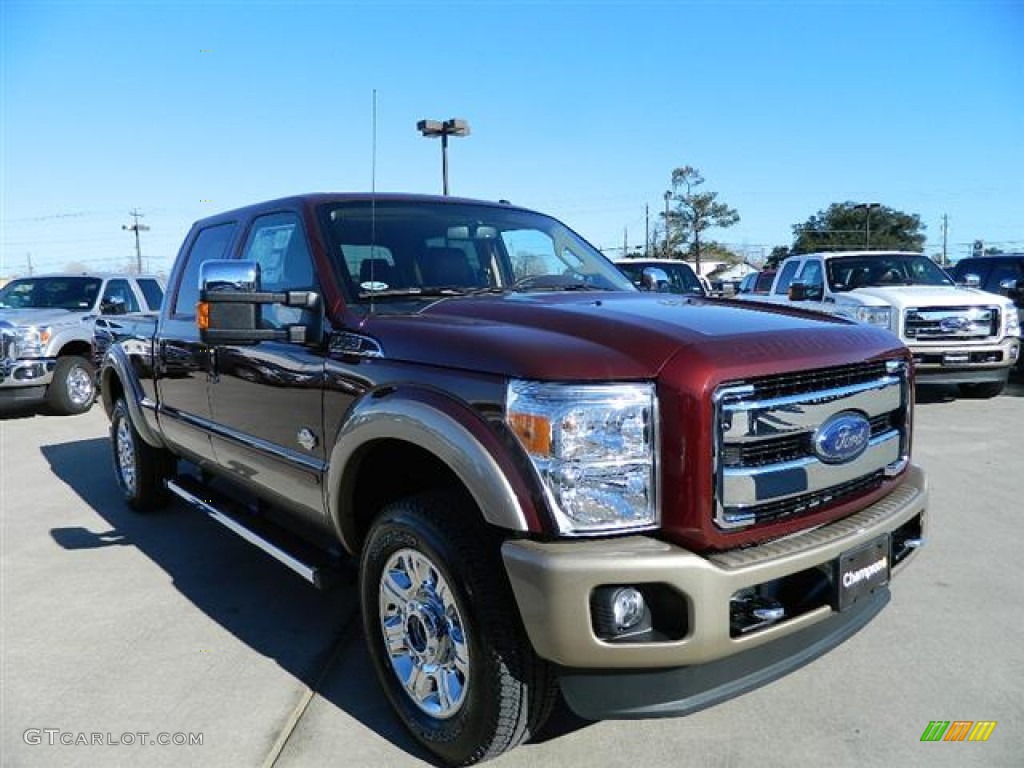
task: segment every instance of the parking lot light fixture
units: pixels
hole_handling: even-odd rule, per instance
[[[470,134],[468,122],[462,119],[452,118],[444,121],[430,120],[421,120],[417,122],[417,128],[424,137],[432,138],[441,137],[443,195],[449,195],[447,149],[449,136],[464,137]]]
[[[866,217],[865,224],[865,248],[867,251],[870,247],[870,217],[872,209],[876,209],[881,207],[881,204],[877,202],[872,202],[868,203],[859,203],[852,206],[857,210],[865,210]]]

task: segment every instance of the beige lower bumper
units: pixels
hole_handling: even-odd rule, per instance
[[[827,604],[742,637],[730,637],[730,598],[740,590],[835,561],[841,555],[920,517],[922,534],[928,493],[926,476],[920,468],[912,465],[903,483],[883,499],[853,515],[799,535],[755,547],[706,557],[643,535],[608,540],[555,542],[507,541],[502,548],[503,558],[525,627],[536,652],[545,659],[569,667],[602,669],[672,667],[698,664],[733,655],[799,632],[836,614]],[[598,586],[663,583],[686,598],[688,630],[681,639],[661,642],[607,642],[597,637],[592,628],[590,596]],[[892,570],[897,574],[907,560]]]

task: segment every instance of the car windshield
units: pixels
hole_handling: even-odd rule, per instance
[[[87,310],[93,307],[101,285],[101,279],[78,276],[25,278],[15,280],[0,289],[0,308],[23,309],[62,309],[76,311]]]
[[[598,251],[558,221],[536,213],[499,206],[465,203],[379,200],[325,205],[321,218],[334,260],[352,302],[361,303],[518,291],[634,290],[628,280]]]
[[[931,286],[954,285],[953,281],[944,271],[928,258],[922,255],[906,254],[887,254],[879,255],[850,256],[833,258],[827,261],[827,274],[832,291],[843,291],[872,286],[892,286],[925,285]]]
[[[685,263],[671,263],[638,260],[617,262],[616,266],[638,287],[642,285],[642,278],[644,269],[653,268],[662,270],[668,278],[667,285],[659,285],[659,290],[676,294],[687,294],[704,295],[704,290],[699,281],[695,272]]]

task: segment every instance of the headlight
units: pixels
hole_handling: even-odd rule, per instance
[[[48,326],[20,326],[15,328],[18,338],[18,355],[25,357],[35,357],[42,356],[45,347],[52,335],[52,329]]]
[[[1015,336],[1021,336],[1021,328],[1020,317],[1015,307],[1012,306],[1004,310],[1006,318],[1006,335]]]
[[[657,445],[656,403],[653,384],[579,385],[513,381],[508,386],[506,420],[532,460],[550,496],[561,532],[580,534],[652,527],[658,524],[656,467]]]
[[[887,329],[891,328],[891,307],[884,307],[862,306],[856,309],[855,316],[857,321],[864,323],[873,325]]]

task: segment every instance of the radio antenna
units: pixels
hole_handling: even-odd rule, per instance
[[[375,311],[375,302],[376,278],[375,273],[376,251],[376,233],[375,229],[376,219],[376,178],[377,124],[377,91],[373,88],[372,93],[372,136],[371,159],[371,223],[370,264],[370,311],[372,315]]]

